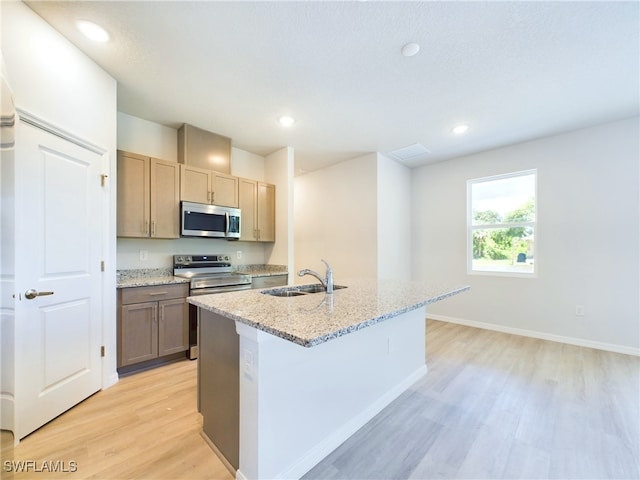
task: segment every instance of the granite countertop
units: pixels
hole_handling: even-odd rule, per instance
[[[401,314],[444,299],[468,290],[469,286],[454,287],[396,280],[358,279],[341,281],[335,284],[348,287],[336,290],[332,295],[320,293],[291,297],[278,297],[262,293],[264,289],[249,290],[188,298],[189,303],[306,347],[311,347],[380,322]]]
[[[116,288],[122,288],[161,285],[188,283],[191,281],[186,278],[173,276],[173,269],[169,268],[158,268],[154,269],[143,269],[117,270],[117,277]]]
[[[241,265],[237,266],[236,270],[238,273],[251,275],[253,277],[259,277],[279,275],[286,275],[288,272],[286,265],[277,265],[257,264],[255,265]]]
[[[190,280],[186,278],[173,276],[173,268],[155,268],[153,269],[125,269],[117,271],[117,280],[116,284],[117,288],[124,288],[146,286],[188,283]],[[256,265],[239,265],[235,268],[238,273],[250,275],[253,277],[257,277],[279,275],[287,275],[287,267],[282,265],[272,265],[258,264]]]

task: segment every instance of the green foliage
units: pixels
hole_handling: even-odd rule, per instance
[[[534,221],[535,217],[535,208],[534,201],[535,200],[531,199],[522,206],[515,210],[507,214],[504,221],[507,223],[524,222],[529,222]]]
[[[527,253],[528,245],[525,237],[532,233],[529,227],[512,227],[510,228],[503,228],[480,230],[474,231],[473,242],[473,259],[479,259],[484,258],[494,260],[516,259],[519,253]],[[504,221],[498,212],[490,210],[479,212],[474,210],[473,219],[475,224],[493,224],[523,222],[533,221],[535,217],[535,207],[533,199],[505,215]]]
[[[475,224],[497,224],[502,222],[501,216],[498,212],[491,210],[481,211],[473,210],[473,219]]]

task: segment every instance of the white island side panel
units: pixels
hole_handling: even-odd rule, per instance
[[[425,307],[421,307],[380,323],[311,348],[306,348],[236,321],[236,329],[240,337],[240,463],[236,476],[240,479],[262,479],[299,478],[348,438],[417,380],[426,373],[425,354]]]

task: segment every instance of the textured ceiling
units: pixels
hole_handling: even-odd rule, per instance
[[[174,127],[185,122],[231,137],[235,146],[264,156],[286,145],[294,147],[297,171],[309,171],[372,151],[388,152],[419,143],[430,152],[404,161],[410,167],[639,114],[639,2],[387,2],[365,1],[343,2],[144,2],[30,2],[29,6],[118,80],[118,111]],[[75,19],[93,20],[107,29],[113,38],[108,44],[92,44],[75,30]],[[399,52],[406,42],[417,42],[422,47],[417,55],[407,58]],[[277,125],[276,118],[287,113],[298,121],[287,130]],[[462,121],[471,127],[464,136],[453,136],[451,128]]]

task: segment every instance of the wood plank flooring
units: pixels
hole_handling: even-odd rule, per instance
[[[640,478],[640,358],[428,320],[426,341],[429,373],[306,475],[306,479],[517,479],[542,478],[610,479]],[[5,480],[65,478],[82,479],[232,479],[200,436],[201,418],[196,409],[196,362],[185,361],[123,378],[117,385],[98,393],[24,439],[11,453],[4,441],[0,477]],[[78,462],[76,473],[10,473],[3,467],[12,454],[14,462],[21,460]]]
[[[640,358],[428,320],[426,334],[428,374],[307,474],[305,479],[531,479],[640,479]]]
[[[27,437],[14,450],[14,460],[35,460],[41,466],[44,460],[66,462],[67,470],[72,460],[77,466],[77,471],[50,473],[26,472],[14,474],[14,480],[29,479],[45,480],[60,478],[85,479],[210,479],[231,480],[233,477],[216,457],[200,435],[203,417],[197,412],[196,395],[196,362],[185,360],[125,377],[112,387],[97,393]],[[2,474],[8,473],[3,467]]]

